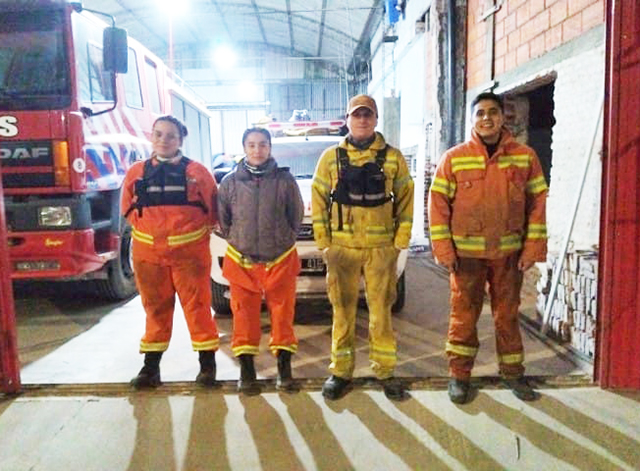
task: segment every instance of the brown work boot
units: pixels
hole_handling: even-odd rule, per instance
[[[240,377],[237,384],[237,391],[249,396],[257,395],[261,393],[261,389],[256,379],[256,374],[254,364],[254,356],[249,354],[242,354],[238,356],[241,366]]]
[[[448,394],[451,402],[458,404],[464,404],[469,401],[470,393],[470,382],[467,380],[463,380],[452,378],[448,384]]]
[[[286,392],[292,393],[296,392],[300,389],[292,377],[291,366],[291,359],[292,353],[287,350],[279,349],[277,356],[277,362],[278,374],[276,382],[276,389]]]
[[[163,352],[145,352],[144,365],[136,377],[131,380],[130,385],[136,389],[155,388],[161,384],[160,372],[159,365]]]
[[[536,399],[537,395],[533,388],[529,385],[527,379],[523,376],[515,378],[503,378],[503,383],[512,391],[515,396],[521,400],[526,401],[532,401]]]
[[[207,387],[212,387],[217,385],[216,380],[216,372],[215,351],[199,351],[199,356],[200,370],[195,380],[197,384]]]

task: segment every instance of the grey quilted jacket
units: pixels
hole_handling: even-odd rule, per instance
[[[222,234],[229,244],[253,262],[265,262],[272,261],[294,245],[304,215],[304,207],[299,188],[292,174],[285,168],[280,168],[271,156],[266,164],[266,171],[258,176],[248,171],[243,162],[238,163],[235,170],[225,177],[218,188],[217,200],[219,220]]]

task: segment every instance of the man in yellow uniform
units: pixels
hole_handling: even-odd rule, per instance
[[[523,275],[534,263],[546,261],[546,233],[545,212],[547,185],[537,156],[533,149],[516,141],[504,124],[503,104],[499,96],[488,92],[479,94],[472,102],[472,139],[448,150],[439,162],[429,195],[428,207],[433,254],[437,262],[447,267],[450,273],[451,299],[450,321],[446,349],[449,360],[449,397],[455,404],[469,401],[470,386],[469,379],[479,345],[476,326],[482,307],[486,285],[488,282],[496,334],[496,345],[500,372],[507,386],[522,400],[533,400],[537,396],[524,377],[524,355],[518,320],[518,312]]]
[[[382,383],[386,396],[395,400],[405,399],[407,395],[402,383],[392,376],[396,362],[396,343],[391,320],[391,308],[396,298],[396,274],[397,260],[400,250],[408,247],[411,235],[413,208],[413,183],[403,156],[400,151],[388,145],[381,134],[376,132],[378,113],[374,99],[366,95],[357,95],[350,100],[347,113],[347,126],[350,132],[341,143],[324,151],[317,165],[312,184],[312,210],[314,237],[317,245],[323,251],[327,267],[328,294],[333,308],[333,320],[330,376],[323,385],[323,396],[332,400],[340,398],[349,390],[355,362],[355,325],[360,279],[364,276],[369,314],[369,357],[373,372]]]

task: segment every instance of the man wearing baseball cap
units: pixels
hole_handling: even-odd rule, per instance
[[[350,131],[342,142],[325,150],[316,167],[312,187],[312,210],[314,237],[317,245],[323,252],[327,268],[328,295],[333,307],[333,319],[330,376],[324,383],[322,391],[325,398],[335,400],[347,393],[350,387],[355,365],[355,326],[360,280],[364,277],[369,316],[369,360],[374,373],[381,382],[386,396],[394,400],[402,400],[408,397],[403,384],[392,376],[396,363],[396,343],[391,320],[391,308],[396,298],[396,274],[397,260],[400,250],[408,247],[411,235],[413,208],[413,184],[405,159],[399,150],[388,145],[382,135],[375,131],[378,119],[378,111],[375,100],[367,95],[357,95],[350,99],[347,110],[347,126]]]

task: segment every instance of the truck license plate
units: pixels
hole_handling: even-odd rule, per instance
[[[324,261],[320,258],[306,258],[302,260],[302,271],[309,273],[325,273],[325,266]]]

